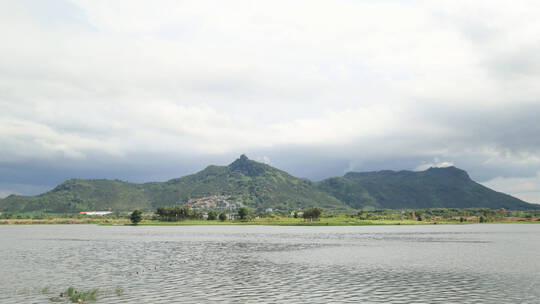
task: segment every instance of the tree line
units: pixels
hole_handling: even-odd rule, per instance
[[[183,206],[174,206],[170,207],[157,207],[157,213],[161,221],[179,221],[189,219],[203,219],[203,213],[199,211],[190,209],[189,207]]]

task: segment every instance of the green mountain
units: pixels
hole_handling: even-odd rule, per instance
[[[175,205],[183,205],[191,199],[217,195],[225,197],[232,202],[240,202],[250,207],[259,209],[272,208],[289,209],[306,208],[316,206],[336,210],[350,210],[351,208],[334,197],[317,189],[310,180],[298,178],[265,164],[250,160],[243,155],[228,166],[210,166],[198,173],[164,182],[156,182],[141,184],[136,184],[113,180],[93,180],[71,179],[61,184],[52,190],[41,195],[29,197],[12,195],[0,201],[0,211],[9,212],[28,212],[32,211],[65,212],[76,212],[84,210],[132,210],[136,208],[147,209],[152,209],[158,206]]]
[[[0,212],[21,212],[44,211],[57,213],[90,210],[110,210],[128,211],[136,208],[145,209],[153,209],[159,206],[191,204],[194,199],[216,197],[235,203],[241,203],[260,210],[267,208],[282,209],[303,209],[314,206],[318,206],[327,209],[344,211],[363,208],[432,208],[436,207],[455,208],[469,208],[476,207],[516,209],[538,209],[540,205],[529,204],[511,196],[491,190],[471,180],[465,171],[453,167],[447,168],[432,168],[422,172],[402,171],[386,171],[359,173],[348,173],[344,176],[332,178],[316,183],[306,179],[298,178],[268,165],[251,160],[244,155],[227,166],[210,166],[197,173],[165,182],[156,182],[137,184],[114,180],[97,180],[71,179],[59,185],[51,191],[35,196],[22,196],[12,195],[0,201]]]
[[[228,166],[210,166],[195,174],[161,183],[144,184],[150,196],[150,201],[152,206],[177,204],[186,202],[190,199],[215,195],[230,196],[232,202],[241,202],[251,207],[260,209],[269,208],[291,209],[296,208],[304,208],[316,206],[320,206],[324,208],[345,210],[351,208],[334,197],[317,189],[312,182],[306,179],[297,178],[285,172],[265,164],[250,160],[244,154]]]
[[[486,208],[497,209],[501,208],[522,210],[531,209],[539,209],[540,205],[530,204],[509,195],[492,190],[471,180],[466,172],[453,166],[444,168],[431,168],[422,172],[404,171],[391,171],[365,172],[361,173],[351,172],[342,177],[328,178],[317,185],[320,190],[328,193],[352,207],[357,209],[366,208],[386,208],[391,209],[412,208],[416,209],[423,208]]]

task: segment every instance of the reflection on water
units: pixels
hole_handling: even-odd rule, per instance
[[[281,227],[243,226],[113,227],[64,225],[60,226],[0,226],[0,303],[50,303],[48,299],[72,285],[80,289],[98,288],[102,291],[98,303],[390,303],[540,303],[540,225],[389,226],[379,227]],[[120,297],[112,291],[118,288],[124,289]],[[51,294],[40,292],[47,286]]]

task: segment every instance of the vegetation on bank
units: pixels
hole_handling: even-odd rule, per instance
[[[302,212],[297,211],[287,212],[256,212],[248,208],[241,208],[233,212],[211,210],[206,214],[200,211],[195,211],[183,206],[181,207],[160,207],[155,214],[136,213],[134,218],[133,213],[124,215],[111,214],[106,216],[86,216],[77,214],[35,215],[15,215],[3,214],[0,218],[0,224],[90,224],[113,225],[128,225],[136,219],[138,225],[285,225],[327,226],[350,225],[409,225],[442,224],[493,223],[540,223],[540,210],[520,211],[500,209],[496,210],[488,209],[449,209],[443,208],[408,210],[391,210],[385,209],[369,211],[360,211],[353,213],[342,213],[328,212],[316,207],[306,209]]]

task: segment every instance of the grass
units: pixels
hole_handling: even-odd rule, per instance
[[[242,221],[238,220],[232,221],[228,220],[224,221],[214,220],[186,220],[175,222],[171,222],[151,220],[140,222],[138,226],[171,226],[194,225],[261,225],[284,226],[356,226],[379,225],[428,225],[441,224],[445,225],[452,224],[456,225],[471,224],[477,224],[477,222],[469,221],[461,222],[457,220],[448,220],[440,219],[436,221],[420,221],[408,219],[396,220],[386,219],[388,220],[362,220],[358,218],[353,218],[346,216],[338,216],[334,217],[324,217],[319,220],[310,222],[301,218],[283,217],[260,218],[252,219],[248,221]],[[540,221],[525,221],[521,218],[520,221],[500,221],[485,223],[540,223]]]
[[[153,220],[144,220],[137,225],[139,226],[170,226],[193,225],[263,225],[286,226],[353,226],[376,225],[422,225],[443,224],[475,224],[478,222],[469,221],[461,222],[454,220],[420,221],[407,219],[401,220],[364,220],[343,216],[338,216],[334,217],[324,217],[317,221],[310,222],[300,218],[284,217],[258,218],[245,221],[236,220],[232,221],[228,220],[224,221],[214,220],[185,220],[176,222],[172,222]],[[8,219],[0,220],[0,224],[15,225],[40,224],[94,224],[110,226],[117,225],[132,225],[129,219],[91,218],[60,218],[38,219]],[[513,218],[510,220],[507,218],[500,221],[485,223],[521,223],[525,224],[532,223],[540,224],[540,221],[535,219]]]
[[[129,219],[121,219],[99,218],[68,218],[56,217],[58,218],[36,219],[0,219],[0,225],[16,225],[39,224],[47,225],[66,224],[108,224],[112,225],[117,224],[121,224],[119,225],[130,223]]]
[[[286,226],[354,226],[377,225],[428,225],[436,223],[411,220],[361,220],[356,218],[344,217],[321,218],[320,220],[311,222],[292,218],[284,217],[282,218],[264,218],[254,219],[247,221],[221,221],[217,220],[213,221],[203,220],[187,220],[175,222],[155,221],[144,221],[138,224],[141,226],[170,226],[193,225],[263,225]],[[440,221],[436,224],[460,224],[459,222],[453,221]]]

